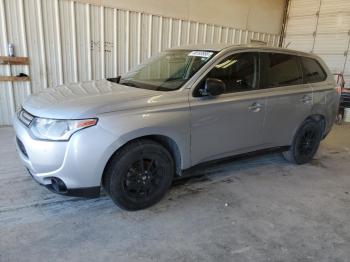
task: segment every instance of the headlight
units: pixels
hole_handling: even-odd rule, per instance
[[[65,141],[69,140],[72,135],[76,132],[84,128],[96,125],[97,119],[70,120],[60,120],[40,118],[34,118],[31,124],[30,129],[32,133],[36,138],[44,140],[54,140]]]

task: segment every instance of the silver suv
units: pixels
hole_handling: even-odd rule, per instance
[[[252,46],[206,45],[168,50],[138,66],[122,77],[65,85],[33,95],[24,103],[23,108],[14,119],[18,152],[29,172],[36,181],[57,193],[78,196],[95,197],[99,195],[101,185],[117,205],[130,211],[148,207],[160,200],[169,188],[174,177],[181,176],[184,171],[200,163],[269,148],[277,148],[286,150],[283,154],[289,160],[297,164],[307,163],[313,158],[321,141],[330,131],[336,115],[339,99],[333,76],[322,60],[315,55],[282,49]]]

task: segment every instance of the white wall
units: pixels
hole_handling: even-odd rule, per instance
[[[77,1],[131,10],[144,12],[195,21],[199,21],[207,23],[223,25],[246,30],[276,34],[280,33],[284,11],[285,4],[286,0],[77,0]]]
[[[314,53],[322,57],[333,73],[343,73],[348,87],[350,87],[350,36],[349,32],[350,26],[350,0],[291,0],[288,12],[286,32],[285,31],[284,45],[288,44],[290,48]]]

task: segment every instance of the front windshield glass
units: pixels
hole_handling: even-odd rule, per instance
[[[214,52],[208,51],[180,50],[169,50],[161,53],[157,56],[148,60],[130,71],[126,75],[122,76],[119,83],[122,84],[139,88],[161,91],[170,91],[178,89],[203,66],[214,54]]]

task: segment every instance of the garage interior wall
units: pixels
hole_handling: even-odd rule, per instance
[[[187,4],[187,15],[178,17],[181,10],[174,11],[175,15],[171,16],[170,12],[163,9],[156,13],[154,7],[154,13],[143,12],[130,9],[111,6],[118,1],[94,1],[90,3],[68,0],[0,0],[0,56],[8,56],[8,43],[14,43],[16,56],[29,57],[30,65],[26,66],[0,65],[0,75],[17,75],[21,73],[29,74],[31,82],[0,82],[0,125],[10,125],[14,114],[28,95],[52,87],[67,83],[99,79],[116,76],[122,74],[138,63],[166,48],[190,44],[211,43],[248,43],[253,39],[267,42],[271,46],[277,46],[279,42],[279,35],[284,5],[280,4],[278,9],[271,7],[272,3],[280,3],[282,0],[269,0],[264,4],[260,4],[260,11],[242,4],[236,8],[242,7],[242,13],[240,22],[232,16],[234,23],[230,23],[228,18],[219,19],[220,15],[209,15],[204,13],[202,22],[200,12],[193,16],[199,20],[194,20]],[[258,23],[261,17],[275,15],[273,20]],[[262,1],[246,1],[252,5]],[[218,20],[223,24],[206,22]],[[240,10],[235,9],[233,14],[237,14]],[[204,3],[209,1],[203,1],[204,8],[208,8]],[[194,1],[200,6],[201,1]],[[163,2],[156,0],[149,2]],[[134,0],[129,2],[136,4]]]
[[[283,46],[288,45],[289,48],[295,49],[307,52],[312,52],[322,57],[330,68],[333,73],[343,73],[348,86],[350,86],[350,58],[349,54],[350,34],[350,0],[291,0],[288,9],[288,15]]]
[[[174,17],[185,20],[200,21],[204,23],[224,25],[226,26],[260,32],[279,34],[281,30],[281,26],[286,0],[222,0],[159,0],[77,0],[75,1],[124,9],[138,11],[170,17]]]

